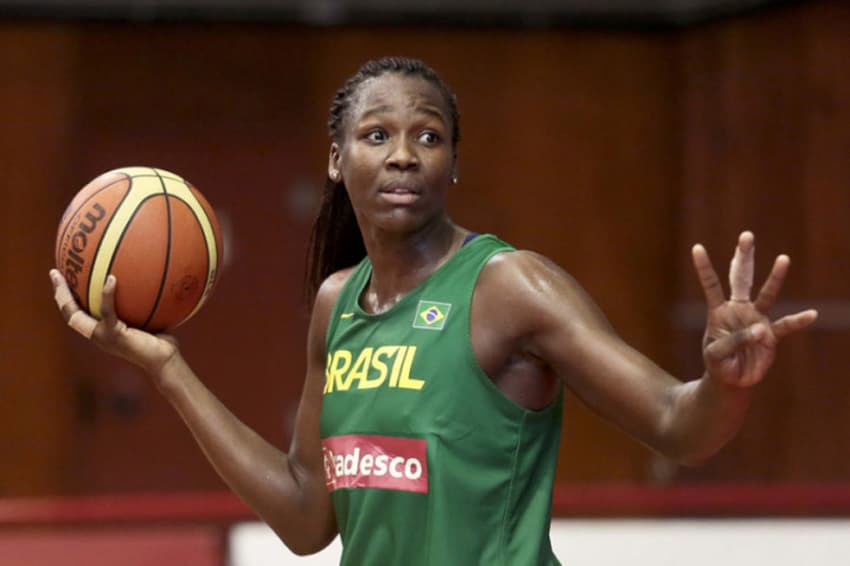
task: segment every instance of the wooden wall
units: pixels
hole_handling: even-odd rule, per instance
[[[758,240],[758,271],[764,277],[777,253],[789,253],[793,267],[777,312],[787,312],[811,303],[820,308],[822,317],[815,328],[782,344],[776,368],[758,396],[743,433],[706,467],[681,474],[686,477],[747,480],[846,481],[850,476],[850,383],[842,353],[850,344],[850,132],[850,76],[845,67],[850,58],[850,4],[829,2],[695,31],[682,38],[680,57],[682,68],[681,96],[687,134],[683,148],[681,230],[682,241],[703,241],[718,251],[742,227],[754,229]],[[681,285],[682,314],[699,298],[696,285]],[[690,316],[679,318],[685,336],[699,334]]]
[[[0,306],[0,462],[0,495],[63,489],[66,467],[75,443],[72,383],[66,369],[70,350],[78,345],[69,339],[62,324],[56,324],[54,307],[50,305],[49,283],[45,284],[60,204],[56,187],[66,186],[69,180],[67,150],[74,143],[68,126],[73,116],[72,100],[67,96],[74,74],[76,34],[71,29],[0,26],[0,103],[2,122],[0,129],[0,169],[2,173],[0,207]]]
[[[58,217],[74,192],[95,175],[117,166],[150,164],[179,172],[203,190],[221,215],[230,243],[223,278],[211,302],[177,334],[193,367],[236,413],[270,440],[285,447],[303,376],[307,312],[300,300],[304,245],[327,158],[326,111],[336,87],[366,59],[392,53],[420,56],[437,68],[457,93],[462,115],[460,182],[451,198],[456,221],[554,257],[589,290],[624,337],[665,367],[686,377],[698,376],[702,315],[699,288],[689,263],[689,246],[702,240],[724,270],[738,231],[748,227],[758,234],[760,275],[776,253],[789,252],[794,262],[783,309],[801,303],[828,306],[817,330],[787,341],[741,435],[709,465],[693,471],[673,468],[569,398],[559,475],[562,481],[773,480],[849,480],[847,396],[841,346],[847,343],[848,234],[850,78],[840,68],[850,57],[850,8],[838,1],[776,10],[676,33],[446,29],[312,29],[269,26],[5,23],[0,28],[0,103],[5,121],[0,133],[3,205],[0,340],[0,495],[223,488],[174,413],[134,369],[101,355],[64,327],[52,304],[47,276]]]

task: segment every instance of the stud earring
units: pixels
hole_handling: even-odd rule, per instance
[[[455,175],[454,174],[451,178],[451,183],[452,185],[456,185],[458,182],[458,177]]]
[[[330,177],[332,181],[337,182],[339,181],[340,175],[339,171],[335,170],[336,171],[331,172]]]

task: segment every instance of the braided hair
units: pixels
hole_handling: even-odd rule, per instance
[[[330,275],[341,269],[355,265],[366,256],[366,250],[344,182],[326,178],[321,206],[313,225],[308,247],[305,281],[305,293],[308,304],[312,306],[321,283]],[[452,128],[452,148],[455,153],[460,139],[459,118],[455,96],[435,71],[420,60],[402,57],[387,57],[367,62],[338,90],[331,105],[328,125],[331,141],[342,144],[352,104],[361,85],[369,79],[392,73],[420,77],[438,88],[449,109]]]

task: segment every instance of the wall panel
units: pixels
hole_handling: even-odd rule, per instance
[[[0,291],[2,310],[0,317],[0,424],[0,495],[38,493],[52,490],[62,482],[73,437],[70,425],[74,420],[73,388],[65,373],[68,346],[61,318],[56,314],[47,273],[51,266],[56,229],[64,204],[56,195],[70,178],[67,149],[73,142],[73,133],[68,126],[73,112],[73,89],[76,60],[76,31],[63,26],[0,26],[0,106],[3,110],[0,138]]]
[[[80,186],[106,169],[143,163],[171,169],[195,183],[212,200],[227,229],[229,249],[222,281],[211,302],[177,334],[193,367],[236,414],[277,445],[287,446],[303,374],[307,312],[300,298],[304,246],[327,160],[326,113],[335,89],[367,58],[396,53],[423,57],[441,72],[458,94],[463,123],[458,185],[450,196],[454,219],[472,229],[495,232],[517,245],[550,255],[586,287],[625,339],[673,372],[689,378],[701,373],[702,297],[688,258],[691,244],[703,241],[723,271],[739,229],[753,228],[759,241],[758,273],[763,276],[776,253],[789,252],[795,261],[780,310],[811,303],[825,307],[819,328],[786,342],[740,436],[716,460],[700,470],[676,470],[569,398],[558,478],[567,481],[765,480],[846,480],[850,474],[845,441],[850,424],[841,352],[847,338],[848,235],[848,80],[841,70],[848,57],[848,9],[839,2],[822,2],[672,33],[438,28],[306,28],[251,25],[6,24],[0,28],[0,60],[8,78],[0,89],[0,100],[9,117],[0,137],[8,183],[3,183],[3,241],[2,400],[9,421],[0,438],[15,464],[0,471],[3,491],[10,494],[201,489],[223,488],[178,418],[136,370],[102,355],[62,326],[51,301],[46,277],[54,231],[63,207]]]
[[[826,2],[810,7],[711,26],[690,33],[682,40],[683,95],[687,137],[684,142],[683,233],[686,239],[707,242],[717,252],[718,269],[726,269],[737,231],[751,228],[757,235],[757,281],[763,281],[776,254],[788,253],[793,263],[776,315],[808,306],[821,308],[821,320],[803,336],[794,336],[781,345],[776,365],[759,391],[749,418],[739,437],[705,468],[683,472],[683,477],[704,479],[846,481],[850,474],[847,408],[850,396],[842,354],[850,332],[848,293],[850,286],[850,192],[846,183],[850,173],[848,125],[850,121],[850,78],[839,67],[850,58],[850,8],[846,3]],[[701,301],[696,288],[682,285],[679,326],[695,340],[702,328],[694,306]],[[692,268],[682,264],[683,281]]]

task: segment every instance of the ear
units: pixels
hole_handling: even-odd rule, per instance
[[[332,181],[337,182],[341,181],[340,158],[340,148],[336,142],[332,142],[329,150],[328,171],[328,176]]]

